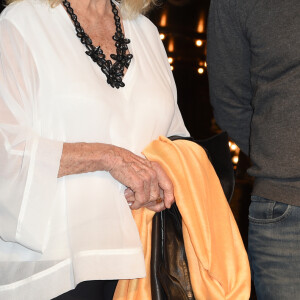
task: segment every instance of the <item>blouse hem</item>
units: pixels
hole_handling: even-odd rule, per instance
[[[0,299],[13,300],[19,300],[22,294],[22,299],[39,300],[48,300],[56,297],[74,288],[81,282],[91,280],[129,279],[141,278],[145,277],[144,253],[140,247],[135,249],[128,249],[127,255],[125,250],[123,250],[123,255],[117,254],[113,250],[111,255],[107,250],[107,255],[92,253],[89,251],[80,252],[73,257],[60,262],[54,266],[46,270],[36,274],[28,278],[6,285],[0,286]]]

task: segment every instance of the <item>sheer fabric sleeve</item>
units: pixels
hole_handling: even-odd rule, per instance
[[[32,55],[28,46],[17,29],[7,19],[1,19],[0,24],[0,145],[0,236],[3,241],[15,242],[35,251],[43,252],[51,209],[56,189],[58,172],[63,142],[44,138],[39,135],[37,110],[39,82],[36,66]]]

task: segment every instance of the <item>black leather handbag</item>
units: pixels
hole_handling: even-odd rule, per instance
[[[151,284],[152,300],[191,300],[195,299],[193,293],[190,278],[188,264],[183,240],[182,227],[182,218],[175,202],[170,209],[155,214],[152,225],[151,273]],[[171,140],[182,139],[190,140],[198,144],[204,148],[219,178],[225,195],[228,201],[231,199],[234,188],[234,174],[228,142],[228,137],[226,131],[205,140],[195,140],[191,138],[185,138],[178,136],[169,137]]]

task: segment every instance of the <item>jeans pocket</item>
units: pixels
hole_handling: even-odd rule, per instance
[[[287,204],[267,199],[257,196],[251,196],[251,203],[249,207],[249,222],[259,224],[264,224],[275,223],[283,220],[287,218],[291,212],[291,206]]]

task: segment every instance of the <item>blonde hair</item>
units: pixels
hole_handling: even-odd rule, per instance
[[[120,7],[123,17],[128,18],[133,18],[139,14],[144,14],[158,1],[154,0],[118,0],[116,1],[120,2]],[[39,0],[42,1],[48,1],[52,8],[58,5],[63,1],[61,0]],[[22,1],[20,0],[6,0],[6,3],[9,4],[18,1]]]

